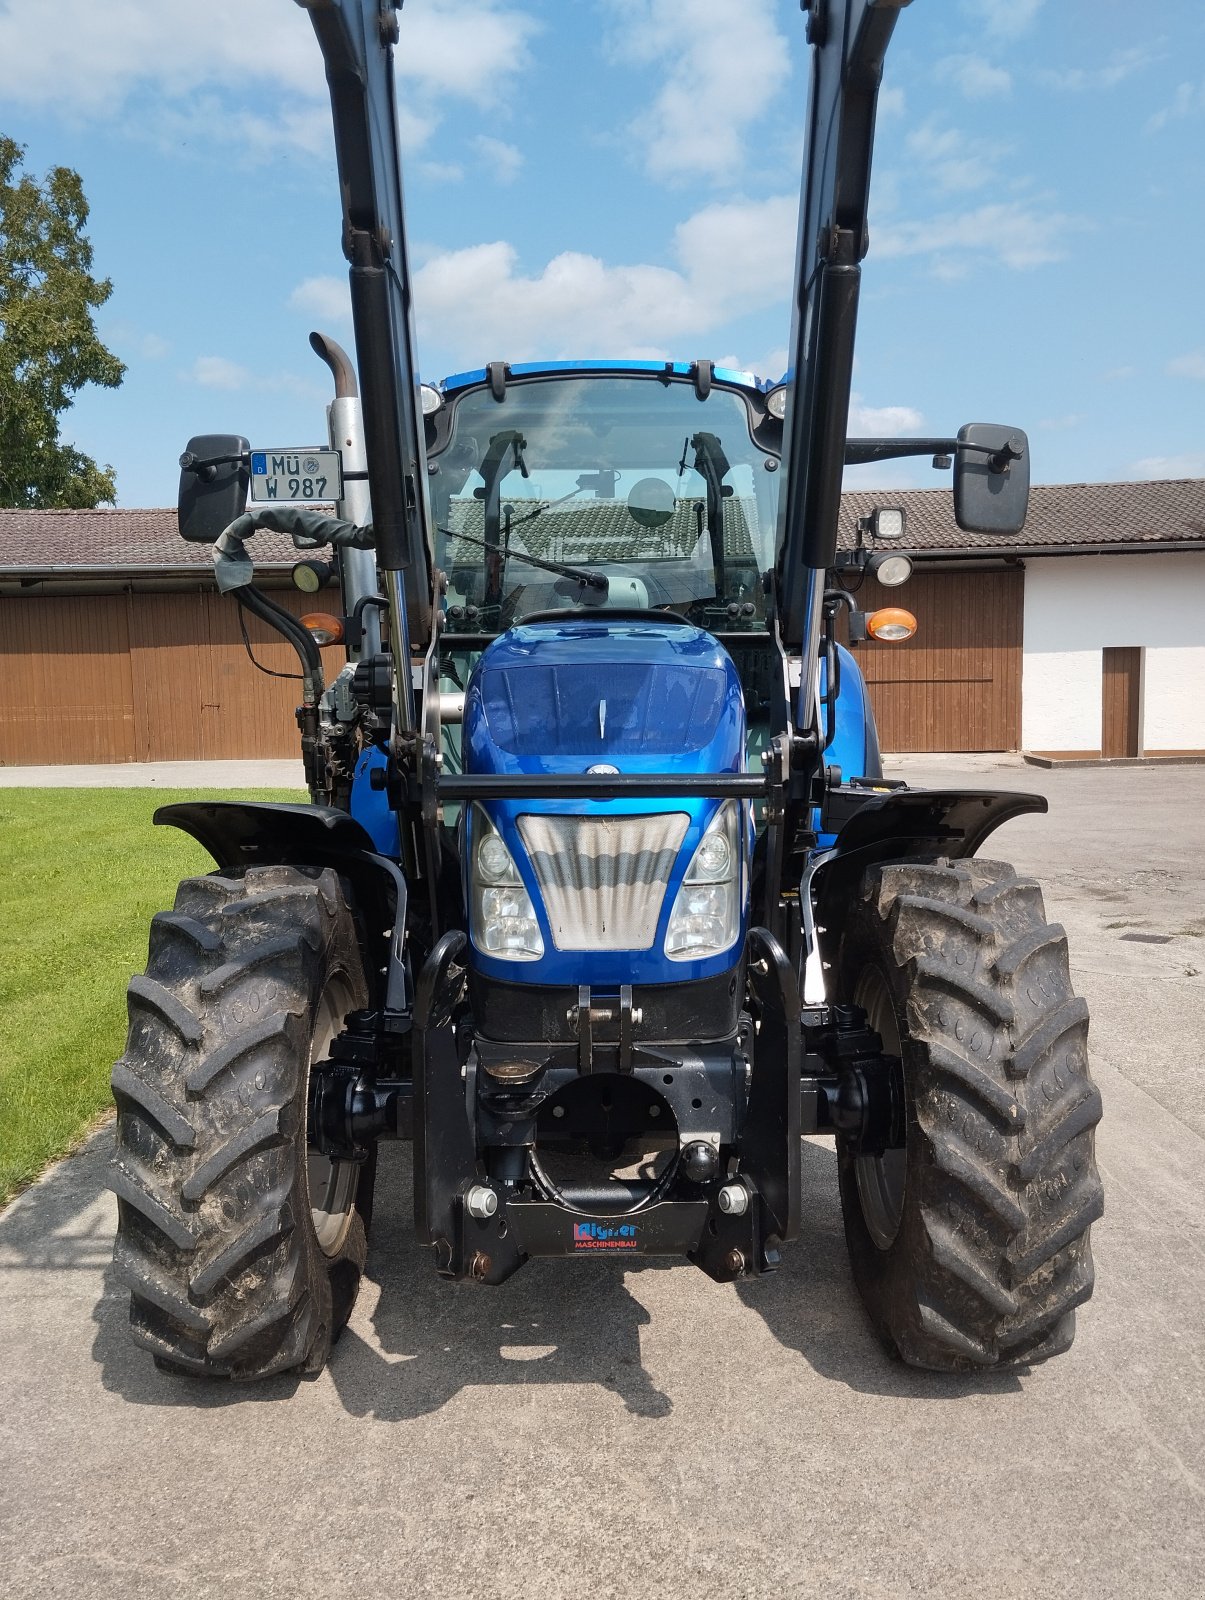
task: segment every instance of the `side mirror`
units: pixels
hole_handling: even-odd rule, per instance
[[[227,526],[246,509],[250,478],[250,445],[244,437],[231,435],[208,435],[192,437],[180,459],[181,470],[178,500],[178,526],[181,537],[189,542],[214,543]]]
[[[955,518],[960,529],[970,532],[1006,535],[1018,534],[1024,526],[1028,503],[1030,479],[1029,444],[1023,430],[990,424],[969,424],[958,430],[953,486]]]

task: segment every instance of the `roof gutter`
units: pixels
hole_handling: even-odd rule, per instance
[[[1014,559],[1037,557],[1066,557],[1185,552],[1205,550],[1205,539],[1175,541],[1115,542],[1093,545],[1043,545],[936,548],[901,548],[901,553],[907,554],[915,561],[943,560]]]
[[[115,563],[103,564],[59,564],[32,566],[7,566],[0,564],[0,582],[25,581],[43,581],[47,579],[83,580],[100,578],[118,580],[128,577],[190,579],[214,582],[213,568],[209,564]],[[289,572],[292,562],[259,562],[256,567],[259,572]]]

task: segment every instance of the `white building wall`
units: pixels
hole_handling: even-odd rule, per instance
[[[1146,750],[1175,749],[1205,750],[1205,645],[1149,648],[1145,656],[1143,685],[1144,697],[1143,744]],[[1198,638],[1205,631],[1199,623]]]
[[[1038,558],[1026,559],[1022,691],[1022,744],[1027,750],[1099,750],[1101,746],[1102,652],[1106,647],[1144,647],[1142,740],[1144,749],[1205,749],[1205,552],[1149,555]]]

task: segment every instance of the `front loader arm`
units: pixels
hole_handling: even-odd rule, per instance
[[[430,634],[433,548],[406,234],[392,54],[398,31],[394,0],[296,0],[309,13],[324,57],[331,100],[344,221],[343,247],[350,264],[350,284],[377,555],[393,599],[401,603],[402,585],[388,576],[405,572],[405,607],[411,644],[425,646]]]
[[[810,0],[807,27],[813,50],[789,361],[795,377],[784,422],[785,484],[780,503],[780,620],[784,641],[814,657],[824,572],[835,556],[862,259],[868,247],[867,210],[875,114],[884,57],[899,11],[910,0]],[[801,707],[803,721],[813,708]]]

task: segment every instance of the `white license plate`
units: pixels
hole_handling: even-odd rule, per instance
[[[343,493],[341,454],[338,450],[282,448],[251,451],[251,500],[259,502],[316,502],[341,500]]]

